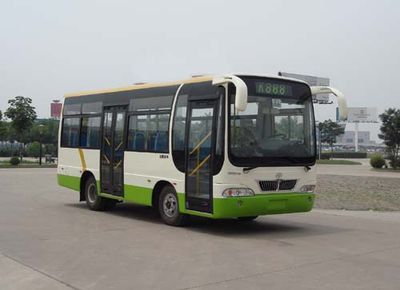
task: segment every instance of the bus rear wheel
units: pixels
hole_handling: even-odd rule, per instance
[[[159,198],[158,209],[161,217],[166,224],[174,226],[182,226],[186,224],[188,218],[186,215],[179,213],[179,205],[177,195],[175,189],[171,186],[165,186],[161,191]]]
[[[97,186],[94,177],[89,177],[86,182],[85,185],[85,195],[86,203],[89,209],[91,210],[98,211],[102,211],[111,209],[115,206],[116,202],[115,200],[105,198],[98,195],[97,190]]]

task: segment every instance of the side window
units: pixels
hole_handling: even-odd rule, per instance
[[[168,153],[168,128],[169,114],[156,114],[154,115],[149,115],[149,124],[147,133],[147,150],[154,152],[161,152]]]
[[[146,150],[147,116],[145,115],[133,115],[129,117],[128,132],[128,136],[127,147],[129,150],[138,151],[144,151]]]
[[[79,136],[79,132],[80,118],[78,117],[72,117],[70,118],[64,118],[63,122],[62,135],[61,146],[64,147],[78,147]]]
[[[224,102],[225,89],[222,87],[217,88],[209,83],[197,83],[199,84],[184,85],[179,93],[175,108],[172,133],[172,154],[174,163],[179,171],[184,172],[185,170],[185,141],[186,123],[188,99],[190,97],[199,98],[197,97],[215,96],[218,94],[220,102],[219,101],[218,115],[216,127],[216,143],[214,165],[214,174],[217,174],[221,169],[224,157],[223,151],[224,145],[224,116],[225,100]]]
[[[132,151],[169,153],[169,120],[172,102],[178,86],[174,85],[175,86],[162,87],[149,89],[137,90],[132,94],[129,106],[129,111],[132,112],[129,118],[128,129],[128,136],[127,149]]]
[[[184,172],[185,168],[185,137],[186,121],[188,98],[188,94],[185,94],[183,87],[178,97],[175,110],[172,133],[172,154],[175,165],[179,171]]]
[[[157,110],[170,110],[172,105],[173,95],[171,94],[172,95],[158,96],[150,96],[140,97],[134,96],[134,98],[130,100],[129,110],[132,111],[136,111]]]
[[[64,106],[63,115],[74,115],[81,114],[81,103],[69,103],[69,99],[66,99]]]
[[[152,114],[134,115],[130,116],[129,120],[128,131],[128,149],[135,151],[155,152],[159,152],[168,153],[168,144],[169,140],[168,135],[168,131],[169,113],[161,113],[157,114]]]
[[[132,94],[129,106],[129,111],[133,111],[137,112],[142,111],[160,111],[171,110],[172,102],[178,86],[170,86],[168,87],[163,87],[147,89],[139,90],[134,91]]]
[[[81,132],[80,141],[80,145],[81,147],[97,149],[100,148],[100,131],[101,117],[97,116],[95,117],[83,117],[82,119]]]
[[[96,102],[83,103],[82,108],[82,114],[97,114],[102,112],[103,103],[100,101]]]
[[[218,109],[217,122],[216,127],[217,125],[216,134],[216,139],[215,158],[214,162],[213,173],[215,174],[219,173],[222,167],[224,160],[224,151],[225,129],[224,131],[225,125],[225,90],[223,87],[219,87],[218,91],[219,97],[219,105]]]

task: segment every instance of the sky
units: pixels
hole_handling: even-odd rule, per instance
[[[6,110],[8,99],[21,95],[32,98],[39,117],[49,117],[49,103],[68,92],[124,86],[138,82],[164,81],[180,79],[199,74],[216,74],[236,72],[261,73],[275,75],[280,71],[319,76],[330,78],[332,84],[346,95],[349,107],[377,107],[379,114],[389,107],[400,107],[400,0],[354,1],[312,1],[308,0],[230,1],[209,0],[195,1],[144,1],[122,0],[105,1],[47,0],[0,0],[0,111]],[[317,120],[335,119],[335,104],[315,107]],[[360,125],[360,130],[371,129],[375,139],[380,125]]]

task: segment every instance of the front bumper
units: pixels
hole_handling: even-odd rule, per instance
[[[229,218],[264,215],[289,213],[304,212],[310,211],[313,207],[315,197],[315,193],[296,193],[274,194],[264,194],[246,197],[239,197],[217,198],[213,198],[213,211],[212,218]]]

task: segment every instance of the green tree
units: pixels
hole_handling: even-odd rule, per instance
[[[8,131],[6,122],[3,121],[3,115],[1,111],[0,112],[0,141],[6,141],[8,136]]]
[[[44,150],[44,154],[48,154],[52,156],[57,156],[57,144],[45,144]]]
[[[395,169],[399,166],[400,160],[399,156],[400,150],[400,109],[390,108],[383,113],[379,116],[382,122],[382,125],[380,129],[381,133],[382,134],[378,134],[379,138],[383,139],[386,146],[387,146],[387,150],[389,157],[391,166]]]
[[[11,127],[16,134],[17,141],[21,142],[20,151],[20,157],[22,161],[22,148],[25,140],[24,136],[31,128],[37,116],[35,111],[35,107],[31,106],[32,102],[31,98],[26,98],[22,96],[18,96],[8,101],[9,106],[4,115],[11,120]]]
[[[35,121],[33,126],[29,132],[28,132],[24,138],[26,143],[30,143],[41,140],[45,147],[50,148],[45,154],[50,154],[54,156],[57,155],[58,133],[59,121],[51,119],[41,119]],[[39,127],[43,124],[42,128]]]
[[[29,157],[33,157],[38,158],[40,153],[40,143],[36,141],[34,142],[29,144],[26,149],[27,153],[27,154]]]
[[[321,141],[323,143],[329,144],[330,148],[331,146],[331,151],[333,151],[333,146],[336,142],[336,138],[344,133],[344,128],[337,123],[329,119],[330,120],[325,120],[324,122],[320,122],[318,126],[320,131]]]

